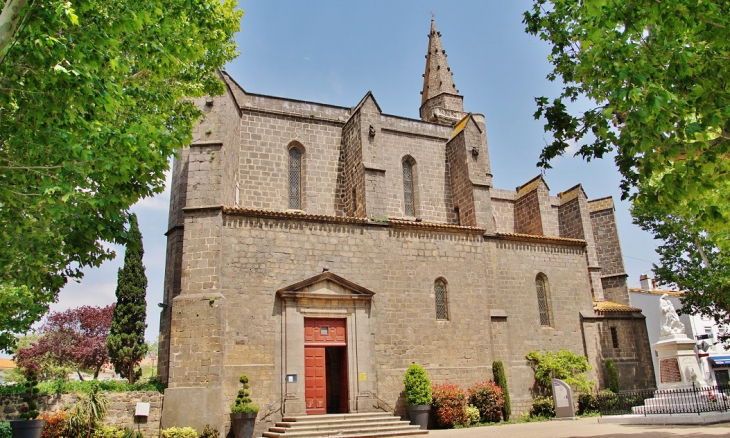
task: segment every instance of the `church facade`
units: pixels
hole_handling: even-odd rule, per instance
[[[514,189],[494,188],[483,115],[465,112],[435,25],[431,23],[419,120],[384,114],[371,93],[351,108],[248,93],[224,72],[226,95],[197,101],[207,116],[195,130],[193,143],[173,164],[164,301],[161,319],[159,377],[168,384],[162,425],[224,425],[242,373],[250,377],[252,398],[262,409],[257,420],[261,429],[284,416],[383,410],[403,414],[402,374],[413,361],[425,367],[433,382],[456,383],[466,387],[479,380],[492,379],[492,362],[501,359],[506,370],[514,412],[526,412],[530,405],[535,374],[524,357],[528,352],[565,349],[588,356],[598,385],[605,388],[604,359],[614,359],[624,389],[655,387],[651,355],[643,314],[630,305],[612,198],[589,199],[579,184],[553,196],[541,175]]]

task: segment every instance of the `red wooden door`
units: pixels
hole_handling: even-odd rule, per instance
[[[306,411],[308,415],[317,414],[326,414],[327,407],[326,400],[326,378],[325,347],[315,347],[305,346],[305,391]]]

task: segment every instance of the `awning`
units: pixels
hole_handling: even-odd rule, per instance
[[[708,358],[712,365],[715,366],[730,366],[730,356],[712,356]]]

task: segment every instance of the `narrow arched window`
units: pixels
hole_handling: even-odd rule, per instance
[[[541,326],[550,326],[550,316],[548,298],[548,293],[547,280],[542,274],[537,276],[536,281],[535,279],[540,319]]]
[[[435,298],[436,310],[436,314],[437,320],[448,320],[449,317],[448,312],[448,307],[447,286],[445,281],[441,279],[437,279],[434,285]]]
[[[289,209],[301,209],[301,185],[302,155],[300,150],[295,147],[289,148]]]
[[[413,167],[411,162],[407,160],[402,163],[403,174],[404,192],[404,203],[405,207],[404,211],[406,216],[415,216],[414,200],[413,179]]]

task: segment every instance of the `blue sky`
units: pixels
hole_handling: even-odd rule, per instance
[[[353,107],[370,89],[385,113],[417,119],[432,12],[435,17],[457,88],[464,97],[464,110],[484,114],[495,188],[515,189],[541,172],[535,166],[541,149],[551,138],[543,129],[544,122],[533,120],[536,96],[556,97],[561,85],[547,81],[549,47],[538,39],[527,35],[521,22],[523,12],[530,8],[532,2],[526,0],[457,2],[401,0],[356,2],[334,1],[266,1],[240,0],[239,5],[245,12],[237,38],[241,55],[225,68],[244,89],[251,92]],[[579,158],[561,157],[545,175],[552,196],[581,182],[590,199],[613,195],[626,268],[631,286],[638,286],[639,275],[651,270],[651,261],[657,261],[654,238],[631,223],[628,202],[620,201],[619,176],[612,158],[587,163]],[[148,286],[147,339],[157,338],[160,309],[156,306],[162,299],[169,195],[167,191],[161,195],[141,201],[133,209],[138,215],[144,241]],[[66,285],[52,310],[60,310],[85,304],[104,305],[114,302],[117,270],[123,261],[123,248],[115,259],[96,269],[89,269],[83,282]]]

